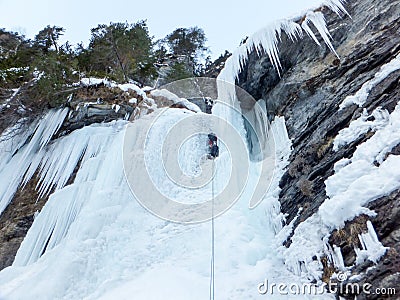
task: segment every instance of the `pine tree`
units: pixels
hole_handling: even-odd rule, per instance
[[[184,56],[187,60],[188,67],[192,69],[192,76],[200,75],[203,67],[200,60],[208,49],[205,45],[206,37],[203,29],[196,27],[189,28],[179,28],[175,30],[170,34],[165,37],[164,42],[169,49],[172,54],[176,56]],[[177,65],[177,69],[181,68]]]
[[[53,46],[57,53],[59,51],[58,39],[64,34],[65,30],[64,28],[57,26],[52,26],[48,25],[38,33],[35,37],[34,41],[34,45],[40,48],[45,52],[51,51],[50,50]]]
[[[149,34],[147,26],[145,21],[140,21],[131,25],[127,23],[110,23],[110,25],[101,25],[91,30],[92,35],[87,52],[81,52],[90,57],[90,66],[92,70],[111,76],[118,80],[129,81],[129,79],[134,79],[138,81],[144,81],[155,74],[154,64],[153,46],[152,39]]]
[[[205,46],[206,38],[203,29],[196,27],[189,28],[179,28],[175,30],[165,38],[166,42],[170,48],[172,53],[176,55],[183,55],[195,60],[204,53],[207,49]]]

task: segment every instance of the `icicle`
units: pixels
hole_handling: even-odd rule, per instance
[[[311,28],[310,28],[308,24],[310,20],[307,17],[304,22],[303,21],[301,25],[305,32],[320,46],[320,44],[317,38]]]
[[[43,132],[41,136],[40,143],[40,149],[43,149],[47,144],[50,140],[54,134],[54,133],[58,131],[62,124],[69,111],[68,107],[61,110],[49,111],[51,112],[46,115],[47,121],[44,123],[40,123],[44,125],[47,125],[42,129],[40,129],[44,131]]]
[[[346,269],[344,262],[343,256],[342,255],[341,248],[335,245],[333,245],[333,251],[332,255],[335,268],[336,267],[341,271],[345,271]]]
[[[377,263],[381,257],[385,254],[388,248],[383,246],[379,240],[372,224],[370,221],[367,221],[368,232],[359,235],[359,238],[362,249],[355,248],[355,251],[357,256],[356,261],[357,265],[363,262],[367,259],[375,263]]]
[[[271,185],[264,199],[264,203],[267,205],[266,210],[267,216],[269,220],[269,223],[276,235],[276,241],[280,246],[287,238],[293,229],[294,224],[298,217],[297,215],[288,226],[283,227],[286,218],[281,212],[280,207],[279,196],[281,189],[279,186],[279,182],[286,171],[286,168],[289,163],[289,159],[292,149],[292,144],[287,132],[284,117],[276,117],[270,126],[270,132],[272,133],[275,146],[275,159],[276,163],[275,168],[274,175],[272,179]],[[299,213],[302,211],[299,208]]]
[[[61,126],[70,109],[67,108],[57,110],[50,110],[43,118],[33,124],[36,124],[27,132],[34,132],[28,144],[19,150],[8,162],[1,171],[2,182],[0,184],[0,214],[2,213],[9,203],[20,185],[20,184],[25,185],[30,179],[39,165],[44,153],[43,149]],[[26,138],[22,138],[19,143]],[[15,139],[18,140],[19,136]]]
[[[331,38],[332,38],[326,26],[326,23],[324,15],[320,12],[312,12],[312,11],[307,13],[305,21],[302,24],[303,29],[309,34],[318,45],[320,45],[317,38],[308,25],[308,22],[312,22],[320,34],[323,39],[325,43],[334,54],[338,57],[339,57],[334,48],[331,42]]]
[[[53,186],[58,190],[64,187],[74,171],[79,162],[83,163],[92,157],[93,157],[103,150],[110,140],[110,136],[99,132],[99,127],[95,126],[89,126],[77,131],[66,137],[61,139],[46,150],[46,154],[43,156],[40,168],[40,178],[37,185],[40,197],[48,194]],[[115,123],[111,123],[103,127],[111,126]]]
[[[56,191],[51,194],[48,201],[36,219],[19,249],[14,262],[15,266],[23,266],[35,262],[44,252],[53,248],[58,245],[68,232],[72,224],[81,210],[83,204],[91,198],[93,189],[100,191],[106,190],[108,186],[117,186],[124,183],[123,178],[122,162],[114,163],[115,159],[122,160],[122,154],[117,155],[123,138],[122,129],[126,123],[124,120],[105,124],[88,126],[76,131],[65,137],[61,138],[49,147],[43,157],[43,161],[40,170],[40,179],[38,185],[39,191],[41,195],[47,194],[55,184]],[[79,162],[81,166],[72,185],[64,187]],[[113,175],[109,175],[109,167],[111,163],[115,169]]]
[[[218,78],[229,82],[233,83],[242,69],[248,59],[248,55],[254,50],[259,56],[263,53],[267,54],[273,66],[280,76],[281,68],[278,45],[282,32],[286,34],[293,42],[303,37],[303,30],[320,46],[320,43],[309,25],[309,21],[314,25],[326,44],[333,53],[338,56],[332,44],[330,34],[327,28],[324,16],[320,11],[309,11],[306,15],[303,22],[299,24],[293,20],[281,20],[273,23],[249,37],[246,43],[240,46],[226,62],[224,68],[221,72]],[[326,0],[323,4],[336,13],[340,15],[342,13],[348,14],[343,5],[343,0]]]
[[[0,173],[3,169],[12,158],[19,149],[26,143],[28,139],[33,133],[37,126],[37,121],[33,122],[30,126],[24,127],[24,119],[21,119],[13,126],[4,130],[0,137],[0,158],[1,156],[0,165]]]
[[[345,8],[343,4],[347,1],[343,0],[327,0],[322,3],[325,7],[326,6],[333,11],[338,15],[345,14],[350,17],[351,17],[350,15]]]
[[[58,190],[64,187],[80,161],[85,161],[100,153],[111,137],[97,134],[98,128],[94,125],[78,131],[66,137],[62,138],[53,144],[47,145],[53,135],[60,127],[68,113],[68,109],[61,110],[52,110],[40,120],[35,128],[35,132],[29,143],[9,161],[2,172],[2,177],[6,179],[0,183],[0,195],[2,199],[0,203],[0,213],[4,210],[20,185],[24,186],[32,177],[39,168],[39,179],[36,187],[39,193],[39,198],[49,193],[52,188]],[[113,122],[103,127],[113,126]]]

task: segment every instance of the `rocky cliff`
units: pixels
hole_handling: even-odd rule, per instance
[[[346,8],[352,18],[345,16],[340,18],[328,10],[324,11],[338,57],[325,46],[317,47],[308,37],[294,43],[284,34],[280,45],[280,57],[282,64],[281,78],[277,73],[267,55],[260,57],[253,52],[239,76],[239,85],[251,94],[256,99],[265,99],[270,119],[277,115],[285,117],[288,132],[293,144],[293,150],[287,171],[280,183],[281,190],[280,199],[282,212],[286,214],[288,224],[298,216],[294,223],[294,228],[314,214],[327,197],[325,181],[335,173],[334,168],[335,163],[344,158],[351,158],[357,147],[372,137],[375,133],[370,129],[345,146],[334,152],[334,139],[341,130],[349,126],[352,121],[359,118],[365,110],[371,114],[378,106],[392,114],[400,98],[400,70],[394,71],[377,84],[373,86],[363,106],[351,105],[339,110],[340,105],[346,97],[356,94],[365,83],[373,79],[382,66],[388,63],[400,53],[400,1],[357,0],[347,2]],[[331,246],[335,245],[341,248],[346,268],[350,267],[353,276],[360,273],[359,282],[368,282],[376,286],[400,288],[400,228],[399,189],[369,203],[367,207],[377,212],[375,217],[364,215],[346,223],[345,227],[332,233],[329,242]],[[370,219],[382,244],[389,248],[384,257],[372,268],[374,264],[368,261],[353,267],[356,257],[355,248],[361,248],[358,235],[367,230],[366,221]],[[325,280],[329,279],[336,267],[323,260]],[[390,155],[400,155],[399,145],[391,150]],[[379,299],[379,296],[361,295],[361,298]],[[292,242],[290,236],[284,244],[288,248]]]

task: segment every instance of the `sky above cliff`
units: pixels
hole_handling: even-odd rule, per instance
[[[66,29],[62,42],[68,40],[74,44],[82,41],[87,45],[90,35],[90,29],[96,27],[97,24],[107,24],[111,22],[126,22],[132,23],[143,19],[147,20],[150,32],[156,39],[161,38],[179,27],[186,27],[197,26],[204,29],[208,39],[207,43],[212,52],[211,56],[215,58],[226,49],[232,52],[244,37],[250,35],[275,20],[292,16],[296,16],[308,8],[317,6],[322,0],[288,0],[240,1],[226,1],[204,0],[197,2],[186,2],[177,0],[161,1],[133,1],[119,0],[107,1],[103,0],[89,1],[76,0],[62,1],[40,0],[33,1],[21,0],[0,0],[0,28],[21,32],[31,39],[41,29],[47,25],[58,25]]]

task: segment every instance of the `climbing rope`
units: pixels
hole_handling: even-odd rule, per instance
[[[214,234],[215,230],[214,223],[214,177],[213,177],[211,182],[212,188],[212,205],[211,226],[212,234],[211,239],[212,239],[211,260],[211,265],[210,290],[209,292],[210,296],[210,300],[214,300],[215,294],[215,262],[214,258],[215,250]],[[212,176],[214,176],[215,167],[215,163],[213,158],[212,163]]]

